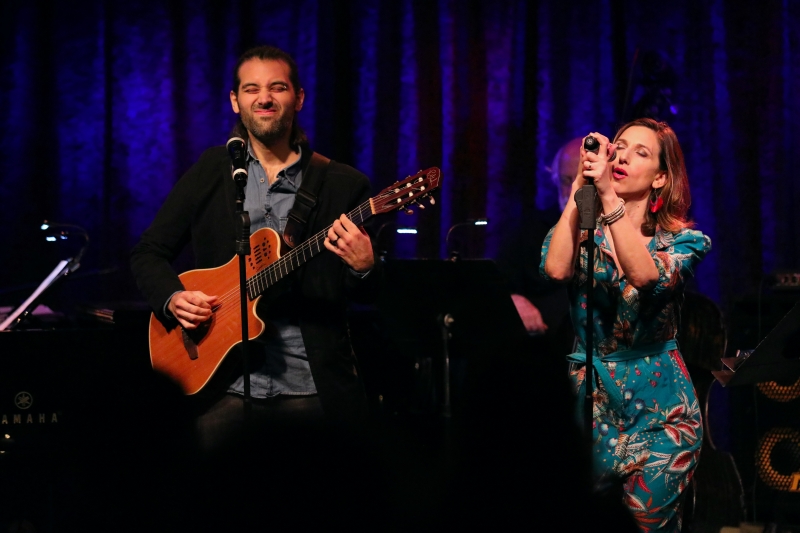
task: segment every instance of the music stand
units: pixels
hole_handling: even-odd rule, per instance
[[[451,413],[451,389],[460,403],[460,397],[474,391],[479,391],[502,373],[516,371],[509,363],[519,356],[520,348],[529,337],[512,301],[506,282],[494,261],[483,259],[454,261],[414,259],[408,260],[387,260],[385,265],[386,281],[378,305],[385,334],[392,345],[403,354],[412,354],[419,358],[430,357],[439,370],[437,380],[440,385],[435,390],[442,416],[449,417]],[[450,369],[451,358],[456,365]]]
[[[13,329],[23,322],[27,317],[31,315],[45,292],[53,286],[60,280],[76,269],[75,263],[71,260],[61,260],[42,282],[37,287],[26,300],[10,313],[0,325],[0,332],[9,329]]]
[[[426,444],[425,453],[433,452],[443,460],[441,473],[448,481],[449,501],[476,502],[477,509],[522,509],[527,493],[519,490],[521,480],[530,478],[541,470],[540,458],[545,454],[570,472],[565,475],[573,482],[582,478],[585,452],[573,416],[573,399],[562,358],[549,357],[540,337],[529,336],[512,300],[508,282],[492,259],[462,259],[456,261],[434,260],[387,260],[385,264],[385,288],[377,303],[386,344],[381,348],[386,360],[398,352],[409,359],[406,364],[412,367],[415,356],[419,365],[429,360],[441,394],[432,398],[436,410],[408,413],[417,415],[412,421]],[[542,438],[542,422],[548,434],[558,435],[559,444],[551,450]],[[452,416],[448,416],[448,398],[442,396],[452,376]],[[446,356],[454,363],[449,377]],[[448,325],[442,322],[448,315],[453,319]]]
[[[739,351],[736,357],[729,357],[721,359],[725,369],[711,372],[724,387],[759,383],[763,382],[774,381],[785,383],[795,381],[800,375],[800,302],[797,302],[794,306],[765,337],[753,351]]]

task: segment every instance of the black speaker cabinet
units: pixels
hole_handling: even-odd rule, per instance
[[[795,527],[800,526],[800,376],[797,371],[800,354],[800,295],[795,292],[779,292],[740,300],[731,316],[731,350],[754,350],[734,374],[740,375],[749,372],[757,376],[769,375],[773,379],[754,379],[755,383],[746,383],[731,388],[733,403],[731,426],[736,447],[735,453],[749,501],[751,519],[763,523],[771,523]]]

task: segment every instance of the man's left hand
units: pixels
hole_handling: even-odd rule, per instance
[[[351,268],[357,272],[368,272],[374,265],[374,256],[370,238],[363,227],[358,227],[343,214],[335,220],[324,242],[326,248],[337,255]]]

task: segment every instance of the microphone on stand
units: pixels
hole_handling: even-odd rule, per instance
[[[593,179],[586,177],[586,184],[576,192],[574,197],[579,215],[579,229],[587,230],[588,236],[586,241],[587,257],[587,270],[586,315],[585,340],[586,352],[584,381],[586,385],[583,401],[584,430],[586,438],[591,442],[593,431],[593,396],[594,382],[592,361],[594,348],[593,330],[594,256],[594,233],[596,225],[596,202],[597,194]],[[596,138],[590,135],[584,139],[583,147],[588,152],[598,153],[600,144]]]
[[[245,186],[247,182],[246,145],[245,141],[240,137],[231,137],[226,144],[226,145],[233,167],[232,177],[237,184],[241,186]]]
[[[251,221],[248,213],[245,209],[245,191],[247,182],[246,143],[241,137],[235,136],[227,140],[226,147],[232,163],[232,175],[237,188],[236,208],[238,236],[235,247],[238,258],[239,274],[239,289],[241,332],[241,364],[244,380],[244,423],[250,423],[251,405],[249,359],[249,326],[248,328],[246,257],[251,254],[250,235]]]
[[[588,152],[598,153],[600,145],[596,138],[590,135],[585,138],[584,143],[584,149]],[[617,154],[615,149],[613,154],[609,157],[608,161],[613,162],[616,158]]]
[[[595,226],[596,214],[596,209],[595,202],[597,196],[593,178],[585,177],[587,183],[575,193],[574,198],[578,209],[580,228],[587,230],[593,230]],[[594,137],[590,135],[584,139],[583,148],[588,152],[598,153],[600,145],[599,141]]]

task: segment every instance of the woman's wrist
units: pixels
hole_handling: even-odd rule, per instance
[[[575,193],[583,187],[579,184],[580,178],[577,178],[573,181],[567,204],[574,201]]]
[[[600,216],[602,223],[607,226],[612,224],[623,217],[625,214],[625,203],[623,199],[618,199],[618,203],[616,207],[612,210],[608,210],[604,209],[604,211]]]
[[[605,214],[609,213],[616,209],[620,203],[620,199],[613,190],[608,194],[602,195],[600,198],[602,209]]]

